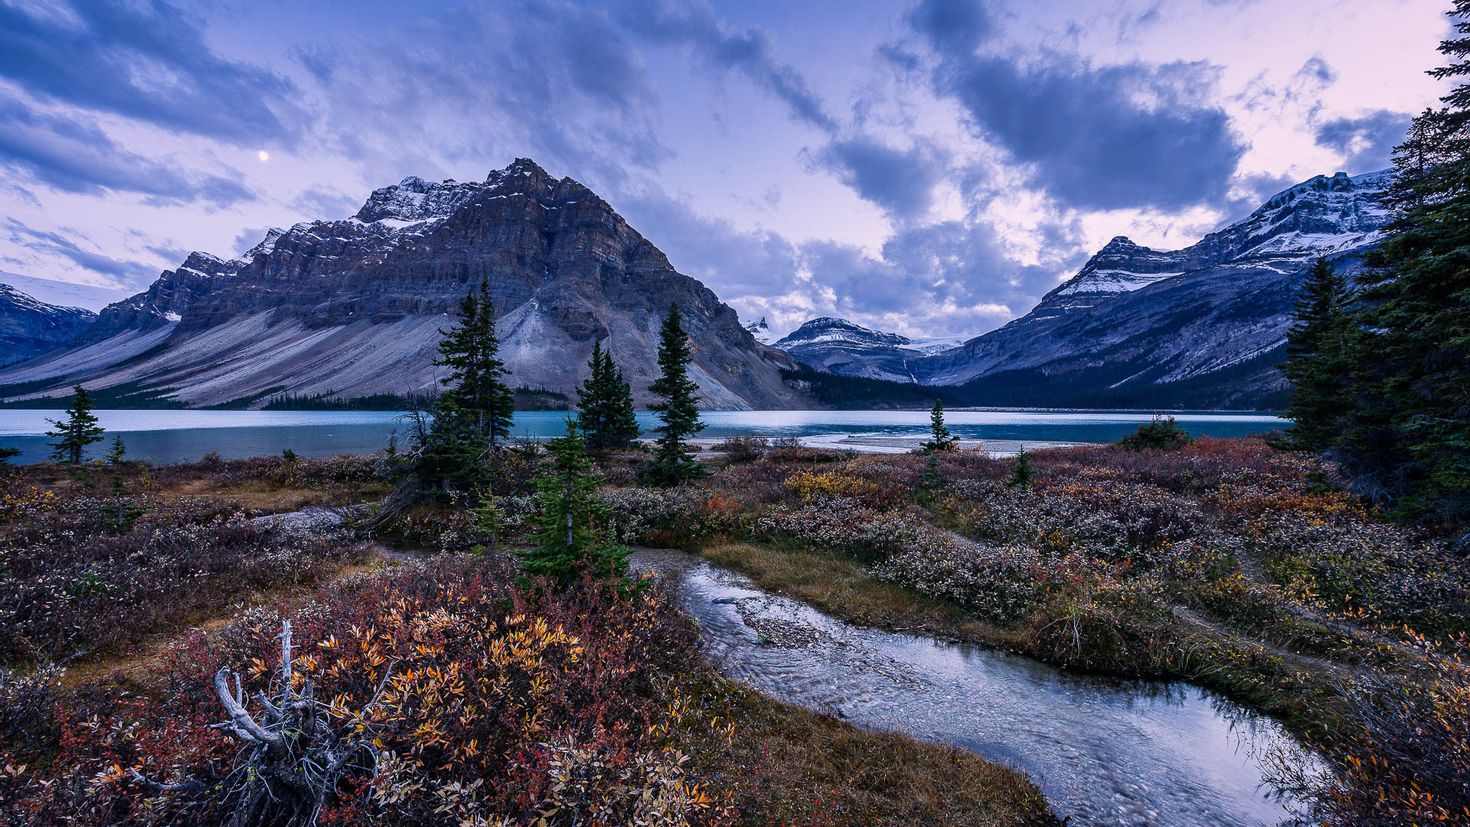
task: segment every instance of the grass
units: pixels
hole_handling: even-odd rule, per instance
[[[829,614],[855,624],[900,632],[995,645],[1020,651],[1026,644],[1020,633],[978,620],[953,604],[922,595],[900,585],[878,580],[859,562],[828,553],[799,550],[786,550],[748,543],[726,541],[695,547],[695,551],[712,562],[747,575],[763,589],[805,602]]]
[[[992,646],[1044,660],[1079,672],[1190,680],[1275,717],[1300,734],[1336,727],[1339,711],[1334,705],[1341,679],[1357,670],[1356,665],[1296,654],[1291,649],[1251,639],[1184,608],[1162,625],[1147,659],[1124,665],[1083,667],[1042,649],[1030,625],[1000,626],[976,618],[957,606],[877,578],[861,563],[833,553],[724,541],[694,547],[694,551],[717,565],[745,574],[762,589],[804,602],[845,622],[893,631]]]
[[[710,673],[699,680],[696,696],[706,711],[734,721],[738,735],[729,751],[716,753],[722,760],[709,770],[731,781],[748,824],[949,825],[1025,825],[1057,823],[1040,792],[1023,774],[946,745],[922,743],[900,735],[860,730],[838,720],[782,704]]]

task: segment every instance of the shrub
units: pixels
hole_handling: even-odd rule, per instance
[[[712,446],[711,451],[725,454],[731,463],[739,463],[752,462],[759,459],[771,449],[770,441],[764,437],[752,436],[731,436]]]
[[[49,766],[0,779],[18,822],[190,823],[318,821],[324,823],[614,823],[727,824],[734,816],[709,782],[691,770],[681,745],[689,728],[712,729],[669,679],[699,663],[692,628],[654,590],[632,596],[588,582],[562,594],[516,591],[513,571],[472,558],[454,557],[340,582],[292,618],[293,645],[283,660],[280,616],[256,610],[216,635],[195,637],[171,655],[157,699],[107,697],[64,717]],[[208,726],[223,717],[233,722],[224,732]]]
[[[1155,416],[1151,422],[1142,426],[1133,434],[1126,437],[1118,443],[1125,449],[1136,451],[1153,449],[1158,450],[1173,450],[1192,443],[1194,438],[1186,431],[1178,426],[1177,421],[1172,417]]]

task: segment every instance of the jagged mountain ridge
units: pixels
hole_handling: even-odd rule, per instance
[[[83,308],[61,306],[44,302],[7,284],[0,283],[0,365],[15,363],[68,345],[77,340],[95,322],[96,314]]]
[[[899,334],[873,330],[842,319],[824,317],[810,320],[772,345],[798,360],[821,370],[840,375],[903,382],[916,382],[915,365],[937,352],[943,352],[953,347],[954,341],[916,341]]]
[[[0,371],[10,396],[50,395],[74,381],[159,395],[191,405],[262,404],[274,395],[420,393],[433,389],[439,373],[432,364],[441,328],[467,289],[486,278],[496,305],[503,352],[515,383],[570,394],[585,377],[585,362],[595,340],[612,349],[643,404],[655,371],[658,325],[671,302],[681,305],[696,356],[690,371],[708,408],[789,407],[803,403],[803,396],[782,382],[781,369],[795,366],[787,356],[755,342],[729,308],[698,281],[675,271],[665,256],[592,191],[570,178],[554,179],[529,159],[520,159],[481,182],[430,182],[414,177],[374,191],[353,218],[304,223],[271,232],[245,256],[230,261],[199,251],[159,277],[146,291],[105,308],[80,345]]]
[[[1350,272],[1360,268],[1362,255],[1377,243],[1390,215],[1377,199],[1391,180],[1388,172],[1352,177],[1342,173],[1310,179],[1273,196],[1250,215],[1179,251],[1156,251],[1117,236],[1092,257],[1076,275],[1047,294],[1030,313],[958,347],[895,366],[893,348],[878,334],[868,342],[802,343],[787,352],[804,362],[845,375],[870,376],[934,385],[963,385],[977,405],[1260,407],[1278,404],[1286,385],[1274,365],[1280,361],[1292,301],[1306,270],[1317,256],[1325,256]]]

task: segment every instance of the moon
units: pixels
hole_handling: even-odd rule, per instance
[[[257,156],[260,162],[268,162],[270,159],[270,155],[267,151],[262,149],[257,152]]]

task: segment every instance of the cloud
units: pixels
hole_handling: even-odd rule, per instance
[[[91,121],[62,115],[39,113],[19,101],[0,96],[0,121],[7,125],[0,132],[0,164],[16,168],[37,181],[66,192],[92,194],[110,191],[140,193],[152,204],[203,202],[217,208],[252,200],[255,196],[236,178],[214,175],[192,175],[170,163],[147,158],[120,146]]]
[[[6,218],[3,225],[5,235],[10,242],[34,251],[53,254],[66,259],[81,268],[116,280],[126,284],[144,283],[157,274],[153,268],[136,262],[124,261],[84,248],[70,238],[54,232],[34,229],[14,218]]]
[[[1095,67],[1081,60],[1053,56],[1027,67],[1002,58],[977,58],[945,71],[940,88],[958,99],[984,136],[997,142],[1017,160],[1034,166],[1036,178],[1052,195],[1070,206],[1086,209],[1141,207],[1172,209],[1222,202],[1245,147],[1234,134],[1225,111],[1207,102],[1203,93],[1213,87],[1212,69],[1203,63],[1129,64]]]
[[[778,331],[786,331],[815,316],[842,316],[864,325],[916,335],[978,335],[1029,309],[1041,295],[1056,285],[1058,273],[1075,271],[1087,257],[1080,248],[1080,227],[1069,221],[1042,221],[1036,229],[1046,258],[1025,265],[1015,260],[1002,242],[1003,233],[983,220],[956,220],[900,228],[875,255],[854,245],[831,241],[795,243],[773,230],[743,230],[730,222],[701,215],[684,202],[656,192],[621,201],[619,208],[634,226],[649,228],[649,240],[666,252],[675,268],[702,281],[749,320],[765,316]]]
[[[312,185],[291,201],[291,206],[300,212],[305,220],[330,220],[355,214],[363,200],[326,185]]]
[[[1353,174],[1376,171],[1392,166],[1392,150],[1404,140],[1412,120],[1408,114],[1386,110],[1380,110],[1360,116],[1333,119],[1318,124],[1314,139],[1318,145],[1332,149],[1342,154],[1347,171]]]
[[[945,177],[948,154],[928,142],[920,141],[908,150],[894,149],[865,135],[834,141],[811,157],[815,164],[832,172],[861,197],[879,206],[897,220],[908,220],[922,217],[928,212],[932,202],[934,189]]]
[[[909,15],[909,24],[932,45],[937,52],[954,58],[964,58],[972,55],[979,46],[994,30],[988,12],[977,0],[923,0]]]
[[[742,32],[731,32],[718,21],[709,6],[703,2],[675,3],[666,0],[634,0],[624,5],[622,19],[628,30],[654,43],[690,48],[701,60],[716,68],[741,71],[758,87],[785,103],[792,118],[829,133],[837,130],[837,123],[826,111],[823,103],[799,72],[777,59],[769,37],[761,30],[753,29]]]
[[[524,155],[602,189],[626,179],[631,169],[652,169],[672,154],[658,136],[658,93],[637,49],[601,9],[565,2],[515,2],[438,8],[391,35],[358,44],[348,39],[337,51],[335,68],[321,75],[330,151],[388,179],[410,174],[438,178],[469,163],[486,172]]]
[[[1172,209],[1223,202],[1245,146],[1233,132],[1226,112],[1210,100],[1216,86],[1216,68],[1203,62],[1129,63],[1099,66],[1081,58],[1046,51],[1032,60],[983,53],[993,29],[982,5],[961,0],[924,0],[909,17],[909,24],[938,58],[931,78],[935,93],[959,102],[977,134],[1032,170],[1035,181],[1066,206],[1082,209],[1145,207]]]
[[[32,96],[135,119],[173,131],[208,136],[241,145],[257,145],[263,140],[291,144],[307,125],[295,103],[296,91],[291,81],[267,70],[221,58],[210,47],[197,23],[164,0],[89,0],[80,3],[45,6],[0,3],[0,76],[21,85]]]

